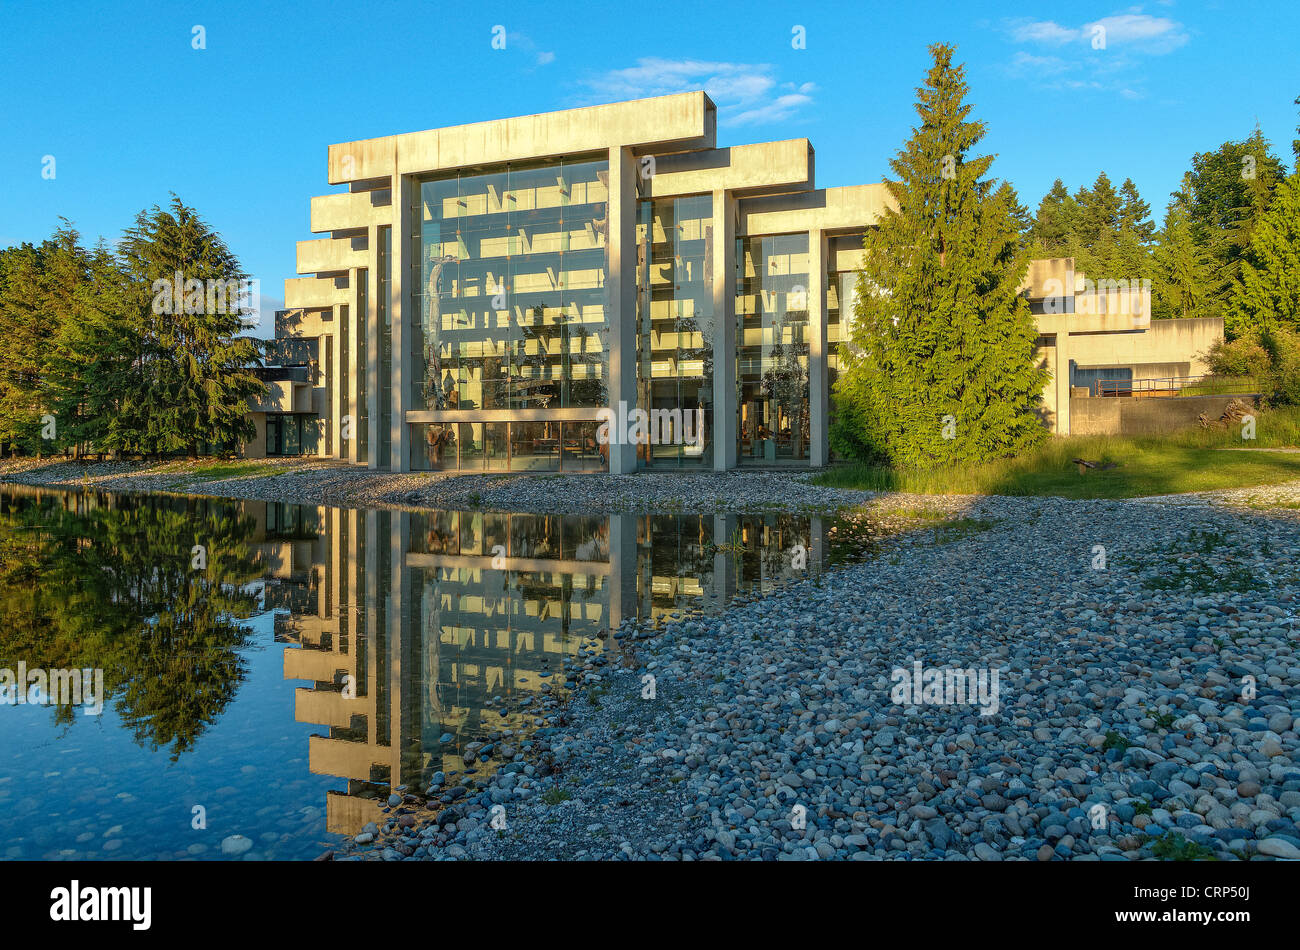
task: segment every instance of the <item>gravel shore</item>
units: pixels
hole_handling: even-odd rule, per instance
[[[692,614],[655,627],[626,622],[606,638],[585,641],[539,700],[527,698],[528,732],[490,736],[461,750],[476,774],[436,774],[430,788],[393,790],[386,816],[331,856],[338,860],[587,859],[682,860],[1126,860],[1213,856],[1223,860],[1300,859],[1300,623],[1300,482],[1277,486],[1133,501],[885,496],[874,504],[946,512],[962,519],[887,539],[872,558],[734,605],[719,615]],[[0,469],[0,479],[130,490],[165,490],[319,503],[579,511],[669,508],[836,507],[873,496],[811,487],[787,473],[547,477],[392,475],[300,462],[269,474],[217,481],[137,468],[74,465]],[[903,674],[966,671],[987,690],[955,697],[900,683]]]
[[[376,472],[330,460],[295,459],[263,459],[233,475],[203,473],[214,462],[171,462],[160,465],[124,462],[0,461],[0,482],[131,492],[168,492],[245,499],[347,507],[427,508],[569,513],[653,511],[709,512],[778,509],[793,511],[831,510],[871,499],[875,493],[808,485],[806,473],[774,471],[682,472],[612,475],[601,473],[563,474],[525,474],[399,473]]]
[[[530,737],[499,736],[475,751],[489,776],[436,776],[434,788],[393,796],[387,824],[373,827],[336,859],[955,860],[1131,860],[1212,855],[1223,860],[1300,859],[1300,672],[1296,620],[1300,580],[1300,525],[1295,512],[1243,513],[1201,505],[988,498],[966,511],[971,530],[901,536],[876,558],[711,616],[690,616],[657,629],[624,624],[608,647],[591,640],[564,671],[573,696],[566,705],[548,697]],[[998,673],[997,707],[915,702],[894,692],[895,671],[914,665]],[[643,698],[650,675],[655,698]]]

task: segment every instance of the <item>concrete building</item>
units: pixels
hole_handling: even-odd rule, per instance
[[[1175,397],[1189,384],[1209,373],[1206,357],[1213,344],[1223,338],[1224,326],[1222,318],[1150,320],[1150,282],[1093,280],[1075,269],[1074,258],[1032,260],[1023,287],[1039,329],[1038,355],[1052,376],[1044,391],[1042,415],[1053,432],[1060,434],[1117,434],[1124,429],[1119,419],[1130,406],[1104,398]],[[1194,397],[1180,396],[1181,412],[1168,405],[1142,407],[1142,414],[1150,418],[1146,431],[1164,431],[1178,424],[1195,421],[1196,415],[1212,406],[1201,406]]]
[[[564,662],[597,645],[627,617],[653,621],[695,606],[719,609],[741,591],[767,592],[797,575],[787,552],[800,544],[817,570],[824,562],[828,543],[822,519],[774,513],[751,515],[548,515],[458,511],[415,513],[234,502],[265,569],[264,608],[277,611],[276,640],[283,645],[283,678],[303,682],[294,692],[294,719],[319,725],[306,750],[310,772],[347,780],[324,801],[328,830],[356,835],[368,821],[382,822],[387,795],[400,784],[422,793],[435,771],[462,772],[469,765],[488,775],[502,761],[466,761],[476,746],[504,728],[526,735],[536,708],[563,683]],[[741,554],[716,547],[736,536],[746,543]]]
[[[286,310],[277,314],[275,351],[263,375],[271,390],[253,409],[257,433],[244,455],[311,454],[390,470],[557,471],[823,466],[828,460],[829,400],[865,233],[893,201],[884,184],[815,189],[813,149],[806,139],[716,148],[716,108],[702,91],[338,144],[328,149],[328,181],[349,190],[311,199],[310,229],[325,236],[297,244],[298,278],[286,281]],[[1024,286],[1040,324],[1042,357],[1054,376],[1045,394],[1044,419],[1056,433],[1070,433],[1069,393],[1101,378],[1194,375],[1222,324],[1215,321],[1152,322],[1131,298],[1092,313],[1071,259],[1035,261]]]
[[[309,341],[315,355],[268,371],[275,389],[256,409],[260,435],[245,453],[305,452],[389,469],[533,470],[728,468],[746,464],[818,466],[827,462],[828,400],[845,274],[857,265],[863,231],[878,219],[888,198],[884,185],[815,189],[813,148],[803,139],[716,149],[716,107],[702,91],[339,144],[329,147],[328,181],[349,189],[311,201],[311,230],[326,236],[297,245],[298,278],[286,282],[286,310],[277,321],[277,338]],[[647,412],[649,432],[638,428],[637,410]],[[610,440],[600,428],[612,420]]]

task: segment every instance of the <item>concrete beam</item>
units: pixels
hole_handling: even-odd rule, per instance
[[[646,149],[657,147],[714,148],[716,133],[716,107],[703,91],[685,93],[471,124],[331,145],[328,158],[330,184],[530,159],[604,151],[618,147]]]
[[[812,190],[813,181],[813,149],[806,138],[725,148],[655,156],[654,174],[646,179],[643,186],[644,197],[656,197],[695,194],[724,190],[738,196],[767,193],[786,193]]]
[[[351,268],[368,266],[369,254],[366,237],[320,239],[297,242],[297,272],[301,274],[315,274],[341,272]]]
[[[315,233],[324,233],[362,228],[377,224],[392,224],[394,216],[390,188],[368,191],[311,197],[310,230]]]
[[[745,236],[789,233],[818,230],[829,231],[861,229],[876,224],[893,205],[893,197],[883,183],[827,189],[785,196],[751,198],[740,202],[739,233]]]
[[[322,278],[312,277],[290,278],[285,280],[285,308],[310,308],[321,309],[332,308],[350,299],[349,280],[347,276]]]

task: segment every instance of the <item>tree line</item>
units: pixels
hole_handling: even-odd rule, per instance
[[[972,117],[963,65],[954,62],[953,46],[932,45],[933,62],[914,105],[920,122],[890,164],[893,175],[885,181],[897,204],[866,237],[851,326],[841,347],[831,439],[839,456],[904,467],[971,462],[1019,454],[1048,437],[1038,415],[1047,374],[1036,359],[1037,326],[1021,287],[1031,258],[1074,257],[1077,270],[1094,279],[1152,279],[1154,317],[1223,317],[1228,338],[1209,354],[1215,373],[1261,376],[1271,401],[1300,403],[1300,173],[1290,173],[1260,131],[1195,156],[1178,192],[1173,193],[1160,230],[1131,178],[1115,188],[1106,173],[1072,195],[1058,178],[1033,215],[1020,204],[1013,186],[990,175],[993,157],[973,153],[987,127]],[[1299,137],[1291,145],[1300,166]]]
[[[46,242],[0,249],[0,454],[108,453],[153,456],[236,448],[254,436],[248,402],[266,391],[252,369],[260,363],[261,343],[241,334],[244,316],[231,289],[248,278],[222,238],[190,207],[173,194],[168,206],[141,211],[113,249],[102,239],[89,249],[67,219]]]
[[[1159,230],[1151,219],[1151,208],[1128,177],[1117,190],[1103,171],[1092,184],[1071,194],[1058,178],[1042,200],[1027,230],[1027,239],[1034,257],[1075,257],[1077,270],[1094,277],[1115,279],[1150,278],[1153,286],[1153,318],[1221,317],[1234,335],[1270,312],[1257,298],[1259,269],[1271,265],[1265,240],[1268,230],[1295,218],[1295,191],[1288,183],[1286,166],[1258,127],[1246,139],[1225,142],[1215,150],[1195,154],[1179,188],[1171,196]],[[1262,225],[1266,230],[1252,249],[1252,242]],[[1292,145],[1300,160],[1299,138]]]

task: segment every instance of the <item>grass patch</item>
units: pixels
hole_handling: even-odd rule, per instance
[[[554,806],[571,799],[571,793],[566,789],[557,787],[553,787],[548,789],[541,795],[541,799],[545,804]]]
[[[1153,856],[1161,860],[1180,861],[1217,860],[1215,853],[1210,849],[1193,841],[1189,841],[1180,833],[1170,831],[1153,840],[1152,851]]]
[[[1112,730],[1105,733],[1104,740],[1102,747],[1103,752],[1108,751],[1113,748],[1119,749],[1122,755],[1131,745],[1129,740]]]
[[[217,460],[196,464],[185,462],[173,462],[161,467],[159,471],[180,473],[188,477],[220,480],[244,476],[264,476],[278,474],[287,470],[284,466],[268,463],[262,460],[250,459],[248,460]]]
[[[1152,557],[1159,565],[1158,574],[1143,576],[1141,582],[1146,589],[1165,591],[1173,590],[1250,592],[1258,588],[1259,582],[1254,572],[1240,564],[1229,564],[1223,569],[1216,569],[1209,556],[1230,550],[1229,539],[1225,532],[1193,529],[1187,537],[1187,544],[1178,550],[1157,553]]]
[[[936,544],[943,544],[966,539],[972,536],[989,530],[997,524],[997,520],[973,518],[960,518],[938,524],[934,531],[934,540]]]
[[[1116,499],[1274,484],[1300,478],[1300,454],[1260,451],[1224,451],[1236,448],[1264,449],[1300,447],[1300,409],[1292,408],[1258,412],[1255,439],[1243,442],[1239,425],[1224,430],[1195,427],[1163,437],[1086,436],[1054,438],[1036,450],[1017,457],[977,464],[898,469],[857,463],[834,467],[813,479],[814,484],[850,489],[944,495],[959,494],[996,494],[1018,496],[1055,496],[1078,499]],[[1079,475],[1074,458],[1082,458],[1115,467]]]

